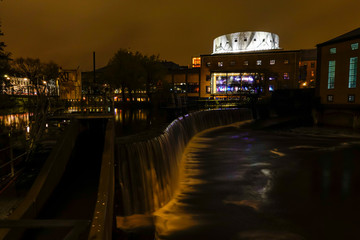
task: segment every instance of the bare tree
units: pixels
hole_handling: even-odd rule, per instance
[[[6,82],[5,74],[8,74],[10,69],[9,61],[10,59],[10,53],[5,51],[5,47],[6,47],[5,43],[2,41],[0,41],[0,91],[1,89],[0,93],[3,93],[3,85],[9,82],[7,80]],[[1,23],[0,26],[0,37],[2,37],[4,35],[2,31],[1,30]]]

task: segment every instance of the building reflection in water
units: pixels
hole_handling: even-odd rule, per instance
[[[32,113],[21,113],[19,114],[12,114],[0,115],[0,131],[3,132],[11,132],[28,130],[29,124],[29,120],[32,115]]]

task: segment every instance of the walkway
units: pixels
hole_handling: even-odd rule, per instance
[[[254,131],[247,127],[227,126],[204,132],[194,137],[186,149],[183,181],[180,190],[175,199],[155,214],[156,239],[185,239],[189,240],[210,239],[357,239],[359,234],[360,196],[359,188],[360,182],[360,138],[341,137],[337,135],[325,134],[312,135],[308,132],[264,131]]]

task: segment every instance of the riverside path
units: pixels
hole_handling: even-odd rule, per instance
[[[155,239],[185,239],[190,240],[211,239],[358,239],[360,222],[360,190],[360,138],[354,135],[345,135],[334,130],[308,129],[299,129],[290,131],[268,130],[253,130],[250,125],[233,125],[209,130],[196,135],[189,144],[184,154],[183,174],[180,189],[172,201],[154,214]]]

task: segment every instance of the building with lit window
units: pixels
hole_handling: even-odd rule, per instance
[[[325,42],[317,45],[318,53],[318,64],[319,94],[322,104],[342,104],[349,105],[360,104],[360,88],[358,64],[358,59],[360,55],[359,45],[360,41],[360,28],[359,28],[352,31]]]
[[[59,95],[60,99],[73,101],[77,101],[81,100],[82,95],[81,88],[82,90],[81,77],[81,72],[77,69],[68,69],[70,70],[61,69],[60,71],[59,84]]]
[[[360,41],[360,28],[359,28],[317,45],[318,62],[317,71],[318,76],[317,81],[317,92],[323,107],[320,115],[320,121],[326,124],[349,126],[356,128],[360,128],[360,92],[359,71],[358,62],[360,55],[359,45]]]
[[[192,97],[223,99],[236,99],[247,97],[251,94],[269,95],[272,92],[278,89],[288,89],[311,88],[315,88],[316,70],[316,49],[302,50],[284,50],[279,47],[279,36],[273,33],[255,31],[257,32],[240,32],[223,35],[214,39],[213,44],[213,50],[212,54],[206,54],[192,58],[192,64],[190,68],[185,68],[170,72],[167,77],[167,81],[173,83],[173,89],[175,93]]]
[[[31,83],[30,79],[26,78],[10,76],[9,75],[5,75],[5,77],[6,81],[2,83],[1,92],[1,94],[14,95],[29,95],[29,96],[38,94],[35,86]],[[51,80],[43,81],[39,81],[38,85],[38,89],[40,92],[50,96],[57,96],[59,95],[58,90],[58,83],[57,79],[49,79]]]
[[[239,98],[253,94],[268,95],[275,90],[280,89],[293,89],[315,87],[316,67],[316,49],[306,50],[284,50],[279,47],[279,38],[276,34],[265,32],[240,32],[220,36],[214,40],[213,47],[213,54],[201,55],[201,84],[200,95],[203,97],[226,98]]]

